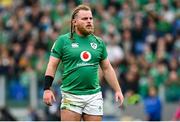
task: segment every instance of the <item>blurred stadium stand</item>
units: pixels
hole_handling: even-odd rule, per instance
[[[147,113],[152,112],[162,114],[161,120],[180,120],[175,114],[178,110],[179,106],[180,92],[180,0],[102,0],[97,2],[96,0],[8,0],[0,0],[0,106],[1,110],[0,116],[0,120],[21,120],[59,120],[58,110],[60,102],[61,94],[59,90],[59,86],[61,81],[61,65],[59,66],[53,86],[58,101],[48,108],[44,105],[42,99],[43,89],[43,77],[46,68],[51,47],[58,35],[68,32],[70,28],[70,16],[73,8],[82,3],[90,5],[93,11],[95,28],[95,34],[103,38],[107,45],[107,49],[111,63],[119,79],[125,98],[124,106],[119,110],[117,103],[114,103],[113,93],[101,76],[101,82],[104,99],[104,116],[103,120],[147,120]],[[160,101],[160,104],[150,104],[150,101],[156,102]],[[151,100],[152,93],[155,93],[156,98]],[[160,111],[148,108],[156,108],[158,106]],[[157,88],[157,91],[154,92],[153,88]]]

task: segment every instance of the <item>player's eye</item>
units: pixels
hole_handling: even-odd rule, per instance
[[[88,18],[89,17],[86,17],[82,18],[82,20],[87,20]]]
[[[87,17],[83,17],[82,20],[88,20],[88,19],[92,20],[94,18],[90,17],[89,18]]]

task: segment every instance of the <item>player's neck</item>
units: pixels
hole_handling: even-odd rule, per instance
[[[91,34],[84,35],[86,34],[83,34],[79,31],[75,31],[75,33],[81,37],[86,37],[90,35]]]

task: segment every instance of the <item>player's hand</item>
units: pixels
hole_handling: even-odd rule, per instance
[[[43,95],[43,99],[44,103],[50,106],[52,105],[52,103],[56,101],[55,97],[52,91],[50,90],[45,90]]]
[[[119,100],[120,104],[121,107],[124,100],[124,97],[121,91],[117,91],[119,92],[115,92],[115,99],[117,103]]]

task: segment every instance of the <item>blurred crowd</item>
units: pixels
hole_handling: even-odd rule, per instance
[[[89,5],[92,9],[95,27],[95,35],[99,36],[104,40],[107,45],[108,56],[112,65],[115,70],[124,94],[127,98],[134,95],[139,95],[140,97],[145,102],[146,113],[150,112],[155,110],[149,110],[152,106],[148,103],[153,100],[151,96],[156,96],[155,101],[157,101],[157,109],[161,110],[161,106],[158,102],[159,100],[169,102],[178,102],[180,98],[180,0],[102,0],[100,1],[94,0],[14,0],[0,0],[0,75],[6,76],[7,100],[25,100],[29,99],[29,87],[32,80],[36,80],[38,87],[38,99],[41,100],[43,91],[43,79],[51,48],[54,42],[59,35],[69,32],[71,15],[73,8],[82,3]],[[55,79],[56,81],[54,87],[58,89],[61,79],[61,65]],[[101,79],[101,83],[105,100],[106,98],[106,91],[111,88],[108,88],[102,77]]]

